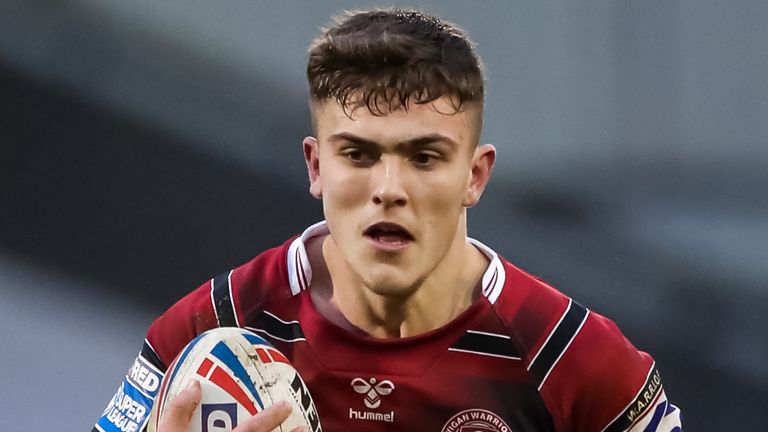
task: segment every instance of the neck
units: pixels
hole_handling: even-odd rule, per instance
[[[484,254],[468,242],[465,230],[458,230],[454,243],[444,257],[431,272],[404,296],[381,295],[368,287],[343,259],[330,235],[310,246],[310,255],[318,258],[313,266],[312,294],[319,311],[332,321],[361,330],[372,337],[387,338],[413,336],[433,330],[449,322],[469,307],[479,294],[480,279],[489,262]]]

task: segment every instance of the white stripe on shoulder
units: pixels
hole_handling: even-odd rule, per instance
[[[297,320],[287,321],[282,319],[266,310],[262,312],[270,316],[280,322],[284,324],[299,324],[301,323]]]
[[[460,352],[490,357],[507,359],[514,360],[521,360],[521,358],[516,356],[510,356],[492,353],[483,352],[456,348],[450,347],[448,351]]]
[[[541,390],[551,372],[553,371],[564,354],[569,348],[573,341],[580,332],[591,312],[587,309],[585,314],[577,329],[573,334],[564,348],[560,353],[556,359],[543,378],[541,382],[538,387],[538,390]]]
[[[282,338],[272,334],[267,331],[263,329],[254,327],[246,326],[245,328],[249,330],[257,332],[265,335],[273,339],[285,342],[289,342],[289,343],[302,341],[306,341],[306,338],[300,337],[289,339]]]
[[[219,323],[221,322],[218,313],[214,296],[214,288],[215,290],[214,278],[210,278],[210,295],[211,305],[213,310],[216,317],[216,322]]]
[[[159,357],[156,350],[146,337],[143,342],[151,349],[155,356]]]
[[[480,250],[490,261],[488,267],[482,277],[482,294],[487,297],[490,303],[493,304],[497,301],[503,289],[506,278],[506,273],[503,265],[497,253],[489,247],[477,240],[469,237],[468,241]]]
[[[159,369],[148,359],[142,355],[142,351],[140,351],[137,356],[144,360],[144,365],[148,367],[154,371],[155,372],[161,375],[164,375],[164,372]],[[146,338],[144,339],[145,343],[150,349],[155,356],[159,359],[159,356],[155,350]]]
[[[235,305],[234,297],[233,293],[232,276],[234,272],[234,269],[229,271],[228,278],[228,287],[230,300],[232,309],[232,313],[237,327],[240,327],[240,323],[238,317],[237,311]]]
[[[501,338],[506,339],[511,339],[510,335],[491,333],[481,331],[471,330],[467,330],[467,333],[478,334],[488,336]]]
[[[529,371],[532,366],[545,347],[546,347],[549,341],[560,325],[569,311],[572,305],[573,301],[572,299],[569,299],[567,306],[558,321],[553,328],[537,352],[531,360],[527,367]]]

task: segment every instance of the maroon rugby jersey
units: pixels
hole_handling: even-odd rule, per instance
[[[242,326],[268,339],[289,358],[302,376],[313,397],[324,432],[349,431],[477,432],[486,431],[680,431],[679,411],[667,401],[653,359],[626,340],[612,321],[588,310],[540,280],[520,270],[477,241],[471,240],[491,261],[482,279],[482,297],[447,325],[421,335],[395,339],[370,338],[339,327],[317,312],[308,291],[312,274],[304,244],[307,239],[328,233],[325,223],[308,228],[302,236],[263,253],[246,264],[212,279],[179,301],[151,325],[141,354],[94,430],[108,431],[145,426],[146,418],[136,416],[136,401],[145,396],[144,405],[152,406],[153,372],[158,378],[184,346],[199,333],[218,326]],[[135,386],[138,397],[128,396]]]

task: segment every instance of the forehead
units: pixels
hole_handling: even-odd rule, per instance
[[[441,98],[431,103],[423,104],[409,103],[407,109],[399,109],[375,115],[366,106],[345,110],[335,99],[312,103],[312,112],[317,138],[322,143],[333,135],[350,134],[383,144],[401,142],[420,136],[439,134],[447,137],[462,146],[476,146],[480,126],[478,120],[480,108],[470,104],[457,112],[449,98]]]

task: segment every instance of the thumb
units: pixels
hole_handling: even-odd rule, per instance
[[[186,431],[189,426],[193,412],[200,402],[201,398],[201,390],[200,383],[196,380],[191,380],[185,389],[168,402],[162,415],[162,419],[158,431],[161,432],[179,432]]]

